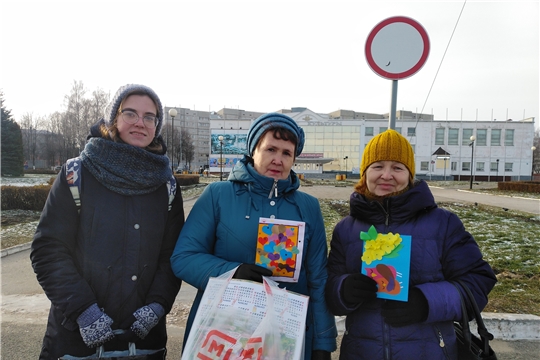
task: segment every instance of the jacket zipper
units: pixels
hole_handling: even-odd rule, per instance
[[[385,215],[385,226],[388,226],[389,222],[389,213],[385,208],[380,202],[377,202],[383,211]]]
[[[387,324],[386,324],[383,319],[383,343],[384,359],[390,359],[390,343],[389,328]]]
[[[268,199],[270,199],[272,198],[272,194],[274,191],[275,195],[276,199],[278,195],[278,191],[277,186],[278,180],[276,179],[274,179],[274,182],[269,194]]]
[[[439,346],[441,347],[446,358],[449,359],[447,351],[447,349],[445,346],[444,338],[443,337],[441,332],[438,327],[435,327],[439,341]]]

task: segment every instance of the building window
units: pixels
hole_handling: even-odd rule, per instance
[[[505,172],[512,172],[513,170],[512,171],[513,167],[513,163],[506,163],[505,161]]]
[[[485,167],[485,163],[483,162],[477,162],[476,165],[476,171],[480,172],[484,172]]]
[[[444,142],[445,128],[438,128],[436,129],[435,140],[435,145],[444,145]]]
[[[365,130],[365,136],[373,136],[374,134],[374,128],[372,127],[366,127]]]
[[[396,127],[395,130],[397,132],[400,134],[401,134],[401,127]]]
[[[459,145],[459,129],[449,129],[448,136],[448,145]]]
[[[496,171],[494,172],[498,171],[498,162],[491,162],[490,165],[490,171]]]
[[[412,137],[410,136],[415,136],[416,134],[416,128],[412,127],[408,127],[410,128],[407,128],[407,136]]]
[[[388,127],[379,127],[379,133],[382,133],[388,129]]]
[[[473,129],[463,129],[462,145],[466,145],[468,146],[471,140],[470,139],[470,138],[473,134]]]
[[[514,144],[514,130],[512,129],[506,129],[505,132],[505,146],[513,146]]]
[[[501,144],[501,129],[492,129],[491,132],[491,146],[500,146]]]
[[[429,161],[422,161],[420,165],[420,170],[423,171],[429,171]]]
[[[451,162],[451,169],[452,171],[456,171],[457,169],[457,162]]]
[[[462,171],[470,171],[471,167],[470,169],[470,164],[472,163],[468,162],[462,162]]]
[[[487,129],[477,129],[476,140],[476,145],[479,146],[486,146],[487,144]]]

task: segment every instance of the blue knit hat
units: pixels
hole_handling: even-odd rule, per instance
[[[261,136],[269,129],[279,128],[283,128],[288,130],[297,136],[296,152],[295,157],[300,155],[304,147],[305,137],[303,129],[297,125],[297,123],[290,117],[280,113],[268,113],[257,118],[251,125],[247,135],[247,147],[250,156],[252,156]]]
[[[115,95],[105,109],[104,118],[105,124],[110,127],[113,123],[118,113],[119,108],[123,100],[129,95],[134,92],[142,92],[147,95],[156,103],[157,111],[157,120],[155,137],[159,136],[162,127],[163,117],[163,108],[160,100],[157,94],[150,88],[144,85],[136,84],[128,84],[119,88]]]

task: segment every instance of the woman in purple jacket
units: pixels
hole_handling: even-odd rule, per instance
[[[406,139],[394,130],[387,130],[373,138],[365,148],[361,164],[361,178],[350,198],[350,215],[339,222],[334,229],[328,263],[329,276],[326,287],[327,304],[335,315],[346,315],[345,333],[341,344],[340,359],[457,359],[457,350],[453,322],[461,318],[460,294],[452,281],[461,279],[471,290],[481,310],[487,304],[487,295],[496,283],[496,278],[489,264],[484,260],[476,242],[455,214],[437,207],[432,194],[424,181],[414,182],[415,163],[412,147]],[[411,254],[408,301],[386,300],[376,297],[378,286],[376,281],[360,272],[362,261],[364,241],[360,238],[361,232],[368,232],[372,225],[380,235],[390,233],[411,236]]]

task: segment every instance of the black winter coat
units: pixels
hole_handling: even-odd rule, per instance
[[[150,194],[131,196],[125,196],[108,190],[82,165],[81,209],[79,216],[62,168],[51,189],[32,243],[31,261],[38,280],[51,302],[51,307],[40,359],[55,359],[66,354],[81,356],[94,354],[95,350],[86,346],[82,340],[76,320],[83,311],[95,302],[114,321],[112,328],[127,329],[134,320],[132,313],[146,304],[157,302],[169,313],[182,283],[175,277],[170,266],[170,258],[184,221],[184,213],[181,192],[179,186],[171,208],[168,212],[168,195],[166,183]],[[158,325],[153,328],[145,339],[136,343],[138,349],[157,349],[165,347],[167,339],[165,315]],[[127,350],[127,344],[115,339],[105,344],[105,350]]]

